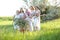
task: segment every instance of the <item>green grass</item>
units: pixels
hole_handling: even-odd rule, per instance
[[[27,32],[24,33],[24,34],[18,31],[13,29],[13,24],[12,17],[0,17],[0,40],[60,40],[60,19],[58,19],[46,22],[42,23],[41,24],[41,30],[39,31]]]

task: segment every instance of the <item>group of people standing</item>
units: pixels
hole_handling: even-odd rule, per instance
[[[29,9],[23,8],[19,8],[21,9],[16,11],[16,16],[15,14],[14,19],[17,19],[15,18],[20,19],[21,18],[28,21],[29,23],[29,27],[30,25],[29,30],[29,31],[40,30],[40,11],[38,7],[36,6],[30,6]],[[16,29],[20,30],[20,27],[17,25],[15,25],[15,21],[14,22],[14,29]]]

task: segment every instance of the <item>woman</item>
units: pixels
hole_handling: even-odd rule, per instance
[[[34,29],[34,25],[33,24],[34,20],[33,17],[35,12],[34,7],[35,6],[31,6],[30,9],[29,21],[30,29],[32,32]]]
[[[36,5],[35,7],[35,11],[34,22],[34,30],[40,30],[40,11],[38,7]]]

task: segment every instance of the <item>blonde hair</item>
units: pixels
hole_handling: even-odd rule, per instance
[[[35,10],[35,7],[34,6],[30,6],[31,11],[32,10]]]

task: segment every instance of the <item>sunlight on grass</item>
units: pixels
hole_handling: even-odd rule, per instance
[[[13,24],[13,21],[2,21],[1,20],[0,25],[9,25]]]
[[[0,23],[0,40],[60,40],[60,19],[58,19],[46,22],[42,23],[41,24],[41,30],[39,31],[27,32],[26,31],[23,35],[23,33],[13,29],[13,22],[9,17],[9,21],[6,17],[5,21],[4,19],[0,19],[1,20]],[[4,20],[4,21],[3,22],[3,20]]]
[[[44,28],[51,29],[56,28],[60,28],[60,19],[55,19],[57,20],[53,20],[45,23],[41,23],[41,26]]]

